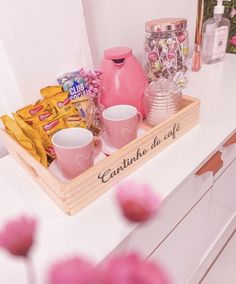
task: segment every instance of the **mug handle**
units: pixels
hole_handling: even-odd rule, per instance
[[[100,138],[96,137],[94,137],[93,142],[93,155],[94,159],[101,151],[102,147],[102,142]]]
[[[141,112],[138,111],[137,114],[137,124],[136,129],[138,130],[141,125],[141,124],[143,120],[143,114],[142,116]]]

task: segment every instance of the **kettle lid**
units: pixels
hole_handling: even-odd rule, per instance
[[[123,59],[128,57],[132,55],[132,49],[128,47],[114,47],[116,48],[111,48],[104,51],[104,55],[105,59],[115,60],[116,59]]]

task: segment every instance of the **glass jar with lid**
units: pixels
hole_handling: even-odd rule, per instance
[[[166,78],[175,81],[180,87],[184,87],[187,83],[187,74],[189,62],[188,33],[186,29],[187,27],[187,20],[180,18],[165,18],[149,21],[146,23],[145,28],[146,32],[144,48],[144,66],[149,82],[154,81],[159,78]]]

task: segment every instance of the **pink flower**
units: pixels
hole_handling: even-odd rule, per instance
[[[170,284],[169,280],[162,269],[155,263],[150,261],[146,262],[138,255],[134,253],[129,254],[125,254],[121,256],[117,256],[110,259],[102,266],[100,268],[100,274],[98,274],[98,278],[96,283],[101,284]]]
[[[34,237],[36,226],[36,220],[32,218],[23,216],[17,219],[8,222],[2,230],[1,229],[0,236],[0,247],[1,247],[9,251],[12,255],[21,256],[27,257],[31,247],[32,247],[34,241]]]
[[[231,38],[229,43],[234,46],[236,46],[236,36],[234,36]]]
[[[118,187],[116,198],[124,216],[130,221],[133,222],[145,222],[154,215],[157,211],[160,201],[158,197],[151,189],[147,184],[137,184],[133,182],[128,182]]]
[[[91,264],[87,261],[77,257],[75,257],[57,263],[51,268],[49,276],[49,284],[90,284],[94,283],[94,268],[92,264]]]

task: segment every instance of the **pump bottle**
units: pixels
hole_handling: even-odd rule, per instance
[[[225,55],[227,46],[230,23],[229,19],[223,17],[224,9],[223,0],[217,0],[217,4],[214,8],[214,16],[203,23],[203,38],[202,53],[202,57],[203,63],[210,64],[219,62],[224,60]]]

